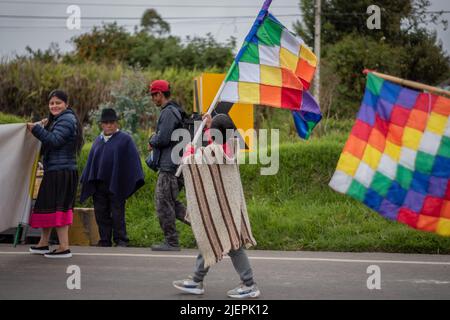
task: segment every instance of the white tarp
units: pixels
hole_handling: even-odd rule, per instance
[[[37,159],[40,146],[40,142],[26,129],[26,124],[6,124],[0,126],[0,232],[15,227],[20,223],[28,224],[32,197],[32,187]]]

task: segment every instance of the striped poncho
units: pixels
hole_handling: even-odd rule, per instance
[[[196,153],[184,158],[183,174],[185,183],[187,202],[187,218],[191,223],[194,235],[199,249],[204,258],[206,268],[220,261],[230,250],[237,250],[242,246],[249,247],[257,244],[252,234],[236,157],[230,157],[224,154],[222,146],[213,143],[204,148],[199,148]]]

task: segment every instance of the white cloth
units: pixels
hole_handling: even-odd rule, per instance
[[[17,227],[18,223],[28,224],[31,206],[33,185],[39,150],[41,144],[26,128],[26,124],[6,124],[0,126],[0,232],[4,231],[10,228]]]

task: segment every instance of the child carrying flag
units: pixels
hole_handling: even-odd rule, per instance
[[[230,133],[234,131],[234,124],[228,115],[218,114],[211,121],[211,116],[206,114],[206,125],[212,138],[211,142],[207,147],[196,150],[190,148],[184,158],[183,174],[185,181],[187,204],[187,211],[200,252],[197,258],[193,277],[173,282],[174,287],[184,292],[192,294],[204,294],[203,280],[211,266],[221,260],[225,254],[229,255],[236,271],[239,275],[242,282],[239,286],[229,291],[227,295],[232,298],[255,298],[260,295],[260,291],[254,281],[252,268],[244,248],[257,244],[252,234],[247,212],[239,171],[236,154],[233,150],[234,143]]]

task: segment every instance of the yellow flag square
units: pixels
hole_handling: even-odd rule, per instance
[[[403,134],[402,139],[403,146],[413,150],[418,150],[423,133],[421,131],[414,129],[410,127],[405,127]]]
[[[260,102],[260,85],[256,83],[243,82],[239,82],[238,85],[239,102],[241,103],[252,104],[259,104]]]
[[[280,48],[280,63],[281,67],[294,71],[296,70],[299,58],[288,50],[284,48]]]
[[[261,75],[260,73],[261,79],[261,83],[267,85],[282,87],[282,73],[280,68],[279,67],[275,67],[263,65],[261,65],[260,69]]]
[[[440,218],[438,224],[436,231],[436,233],[441,235],[444,236],[450,236],[450,220],[445,218]]]
[[[308,48],[306,46],[302,45],[300,49],[300,58],[306,60],[311,66],[316,67],[317,63],[317,58],[313,52]]]
[[[373,169],[375,170],[377,168],[381,158],[382,154],[381,152],[369,145],[367,145],[363,156],[362,161],[363,161],[367,164]]]
[[[391,157],[393,159],[398,162],[400,158],[401,151],[401,147],[395,144],[390,142],[391,141],[386,141],[386,145],[384,151],[384,153]]]
[[[343,152],[341,155],[339,160],[337,166],[336,170],[338,170],[342,171],[351,176],[354,176],[361,160],[347,152]]]
[[[438,135],[442,135],[445,132],[448,119],[447,117],[440,115],[434,112],[432,112],[428,120],[427,128],[426,130],[434,133]]]

